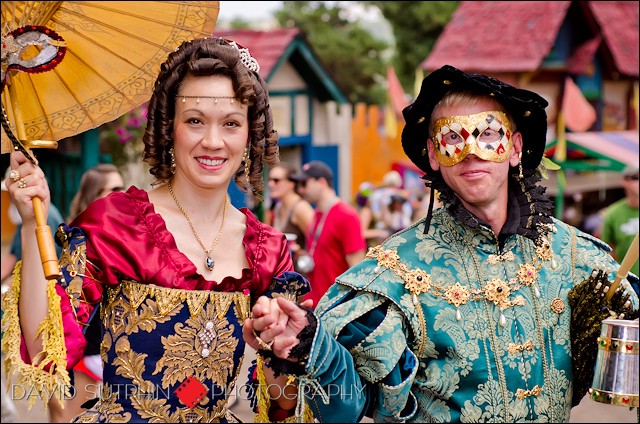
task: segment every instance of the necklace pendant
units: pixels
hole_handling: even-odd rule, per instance
[[[503,313],[502,312],[499,319],[499,323],[501,327],[505,327],[506,325],[506,319]]]
[[[458,308],[457,310],[456,308],[456,319],[457,321],[461,321],[462,319],[461,313]]]
[[[540,298],[540,293],[538,288],[536,287],[538,286],[534,286],[534,294],[536,298]]]
[[[214,268],[214,260],[207,254],[206,260],[205,261],[205,265],[207,269],[207,270],[212,271]]]

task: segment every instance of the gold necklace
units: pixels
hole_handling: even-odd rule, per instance
[[[367,259],[376,259],[378,263],[373,273],[378,274],[382,267],[389,269],[404,280],[406,289],[411,292],[414,304],[418,305],[418,296],[422,293],[428,293],[436,297],[443,297],[456,308],[456,320],[463,320],[459,307],[469,301],[491,301],[503,311],[515,305],[524,306],[525,300],[523,296],[517,296],[511,301],[511,294],[516,292],[523,286],[531,286],[536,298],[540,298],[540,292],[535,284],[538,279],[538,272],[545,261],[550,260],[554,270],[556,266],[551,247],[545,236],[539,246],[536,246],[536,257],[528,264],[521,264],[516,277],[506,281],[495,279],[485,282],[484,289],[471,289],[458,283],[447,288],[443,287],[432,282],[429,274],[425,271],[418,268],[411,270],[403,263],[401,263],[399,255],[394,250],[384,250],[380,245],[369,249],[365,257]],[[511,251],[505,254],[497,255],[490,255],[488,262],[493,265],[504,260],[512,261],[516,258]],[[463,237],[462,241],[467,246],[472,256],[474,254],[469,242]],[[506,326],[506,319],[502,313],[499,322],[502,327]],[[543,225],[545,234],[552,230],[552,226]],[[447,220],[446,223],[453,234],[457,234]]]
[[[186,218],[193,232],[206,254],[205,265],[208,271],[212,271],[215,265],[214,261],[211,257],[211,253],[215,248],[220,237],[222,233],[225,221],[227,210],[228,197],[229,196],[225,195],[225,199],[222,222],[220,229],[215,239],[211,248],[207,250],[204,244],[196,230],[192,222],[187,214],[181,205],[173,192],[171,184],[171,180],[169,180],[168,185],[168,189],[176,204],[180,210]]]

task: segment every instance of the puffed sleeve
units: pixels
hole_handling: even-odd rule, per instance
[[[321,303],[316,311],[317,321],[316,332],[305,368],[306,375],[301,378],[308,384],[304,391],[308,403],[321,422],[359,422],[365,415],[373,417],[375,421],[406,420],[414,416],[417,410],[417,403],[411,391],[411,384],[418,368],[417,358],[410,348],[405,314],[388,298],[335,284],[329,290],[323,299],[333,299],[329,302]]]
[[[102,287],[92,276],[86,258],[86,240],[80,228],[72,228],[66,225],[61,226],[56,236],[58,243],[64,247],[58,263],[63,276],[56,280],[49,280],[46,288],[49,301],[48,317],[40,324],[39,330],[43,338],[43,351],[36,356],[40,363],[36,366],[32,365],[32,359],[28,354],[20,326],[18,308],[21,291],[21,271],[22,261],[17,263],[13,275],[13,285],[3,298],[3,312],[2,327],[4,331],[2,342],[2,348],[6,356],[5,364],[8,372],[17,374],[17,383],[23,387],[33,387],[43,396],[48,397],[47,393],[61,394],[58,388],[70,386],[69,371],[82,357],[87,344],[83,334],[95,306],[100,302]],[[30,408],[35,401],[36,396],[29,396]]]

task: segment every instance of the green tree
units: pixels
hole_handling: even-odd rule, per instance
[[[333,8],[328,8],[324,2],[312,1],[283,1],[283,8],[275,13],[275,17],[281,26],[300,29],[305,41],[315,53],[326,70],[351,103],[383,104],[385,100],[385,89],[376,81],[384,78],[386,65],[380,54],[388,47],[387,43],[376,39],[356,22],[349,22],[346,18],[347,14],[339,2]]]
[[[252,28],[251,27],[251,23],[241,18],[234,18],[230,23],[231,28],[235,30],[248,29]]]
[[[437,39],[459,4],[459,1],[361,1],[363,5],[368,6],[373,5],[378,7],[385,18],[392,26],[396,44],[395,52],[392,61],[399,79],[406,92],[413,93],[416,69],[427,57],[431,51]],[[461,31],[467,30],[461,27]]]

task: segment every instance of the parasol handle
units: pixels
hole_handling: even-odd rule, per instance
[[[626,254],[620,265],[620,266],[616,274],[616,277],[610,288],[606,294],[606,299],[609,300],[613,295],[613,294],[618,287],[622,279],[626,278],[630,269],[633,265],[638,259],[639,249],[639,233],[637,233]]]
[[[58,265],[58,261],[51,229],[47,224],[44,214],[41,199],[38,197],[34,197],[32,201],[37,224],[36,233],[36,237],[45,275],[47,280],[57,279],[62,275]]]
[[[58,261],[52,234],[51,229],[47,224],[43,211],[42,200],[38,197],[34,197],[32,200],[37,226],[36,231],[36,237],[46,280],[52,280],[61,277],[61,273],[58,265]],[[12,143],[14,150],[22,151],[26,158],[32,162],[34,166],[37,166],[37,162],[31,154],[15,136],[11,130],[4,105],[2,104],[2,112],[1,116],[2,126],[6,134]],[[19,132],[25,132],[20,130],[21,126],[17,125]]]

